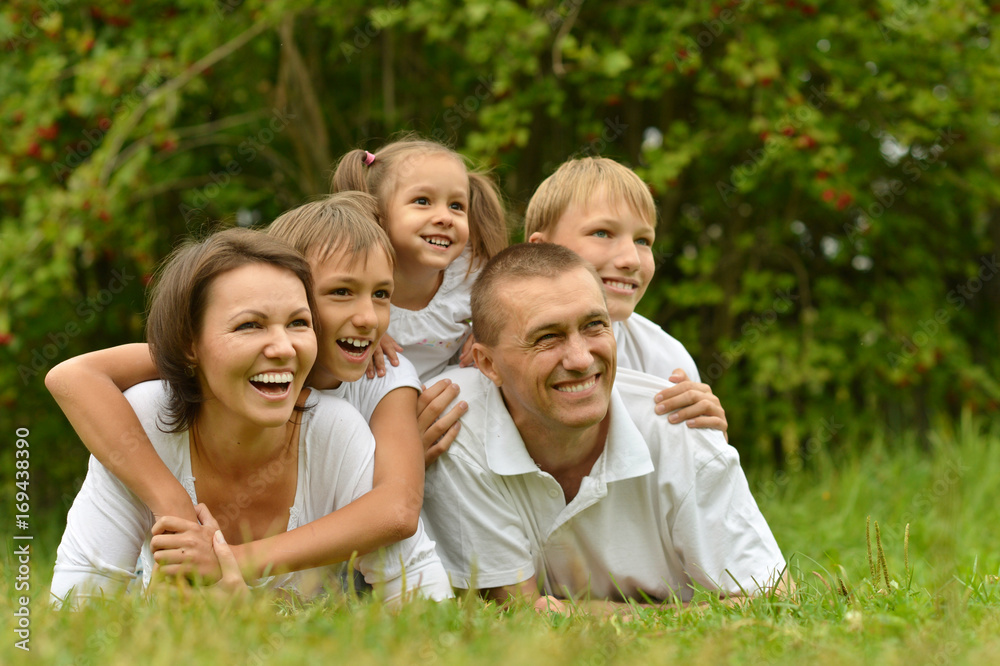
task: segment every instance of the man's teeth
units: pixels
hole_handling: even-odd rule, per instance
[[[437,245],[444,247],[448,247],[451,245],[451,241],[441,238],[428,238],[425,240],[429,243]]]
[[[609,280],[605,280],[605,284],[613,288],[623,290],[633,290],[636,288],[633,284],[615,281]]]
[[[338,342],[353,346],[359,348],[367,348],[371,344],[371,340],[361,339],[357,339],[348,337],[339,339]]]
[[[586,390],[592,387],[596,384],[597,379],[596,375],[588,380],[579,384],[567,385],[556,387],[556,389],[562,392],[578,392]]]
[[[284,372],[282,373],[260,373],[250,378],[250,381],[262,383],[290,383],[293,379],[293,374],[290,372]]]

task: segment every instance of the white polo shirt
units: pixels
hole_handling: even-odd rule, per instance
[[[692,357],[682,344],[663,330],[659,325],[640,315],[634,313],[624,321],[613,322],[612,327],[616,341],[618,367],[643,372],[667,380],[675,369],[682,368],[691,381],[701,381],[697,367]],[[661,389],[670,385],[661,382]]]
[[[662,379],[619,368],[611,403],[611,417],[606,447],[568,506],[558,481],[535,465],[505,407],[499,390],[476,369],[459,369],[442,375],[461,385],[461,397],[470,404],[457,439],[427,472],[424,509],[425,521],[454,587],[482,589],[516,584],[536,575],[547,594],[613,599],[649,597],[691,599],[693,583],[734,594],[756,591],[775,581],[786,563],[750,492],[736,452],[718,431],[675,425],[653,412],[653,395],[662,388]]]
[[[416,370],[412,363],[401,354],[398,354],[399,366],[393,366],[387,361],[385,365],[386,374],[382,377],[375,377],[370,379],[366,376],[352,382],[342,382],[337,388],[322,390],[322,393],[340,398],[347,401],[359,411],[368,423],[370,422],[375,409],[384,397],[393,390],[403,387],[411,387],[420,392],[422,388],[420,380]]]

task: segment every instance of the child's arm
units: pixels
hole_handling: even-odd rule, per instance
[[[728,423],[720,399],[712,393],[711,387],[706,384],[690,381],[684,371],[678,368],[671,375],[669,379],[674,384],[658,393],[654,398],[656,403],[655,410],[657,414],[669,414],[668,419],[671,423],[686,422],[687,427],[698,428],[710,428],[722,431],[728,441]]]
[[[62,362],[47,373],[45,381],[47,387],[87,448],[103,465],[139,497],[157,517],[172,515],[195,521],[197,517],[189,495],[164,464],[157,454],[130,404],[122,392],[136,384],[158,378],[146,344],[130,344],[86,354]]]
[[[423,454],[416,418],[417,391],[409,387],[400,387],[388,393],[375,408],[369,424],[376,441],[373,489],[337,511],[290,531],[240,546],[232,546],[247,578],[258,578],[267,572],[300,570],[347,560],[355,553],[364,554],[411,536],[416,532],[423,498],[424,471]],[[177,557],[163,554],[156,559],[161,564],[178,562]],[[181,543],[171,534],[167,539],[154,538],[154,547],[157,541]]]

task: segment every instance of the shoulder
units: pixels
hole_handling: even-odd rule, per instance
[[[374,454],[375,441],[367,422],[356,408],[345,400],[325,392],[313,390],[307,399],[304,412],[296,413],[302,418],[300,434],[310,463],[307,469],[321,473],[337,460],[355,459],[354,466],[361,465]]]
[[[187,438],[187,431],[169,434],[164,419],[169,399],[169,388],[167,383],[159,380],[140,383],[128,389],[124,393],[158,455],[173,472],[176,465],[187,454],[188,448],[180,445]]]
[[[398,354],[399,366],[394,366],[386,362],[384,377],[371,378],[363,377],[356,381],[342,384],[339,388],[332,391],[323,391],[327,395],[334,395],[344,399],[356,408],[366,420],[370,421],[375,410],[384,397],[394,390],[405,387],[414,388],[419,392],[421,388],[420,378],[413,364],[401,354]]]
[[[663,415],[656,414],[654,397],[663,387],[664,379],[646,373],[619,367],[616,374],[615,389],[622,401],[617,405],[626,411],[629,418],[648,445],[656,467],[660,470],[667,467],[675,471],[685,467],[688,472],[696,473],[706,465],[713,462],[739,465],[739,457],[735,448],[728,444],[720,431],[701,428],[690,428],[685,423],[673,424]]]
[[[613,330],[618,348],[618,362],[620,367],[638,370],[666,378],[678,367],[683,368],[692,381],[700,378],[694,360],[682,343],[662,329],[659,325],[638,314],[632,314],[627,320],[613,323]]]

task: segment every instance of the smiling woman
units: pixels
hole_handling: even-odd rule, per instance
[[[350,503],[372,488],[374,440],[360,413],[336,397],[301,390],[318,354],[312,315],[315,309],[308,263],[280,240],[255,232],[233,229],[181,248],[168,260],[154,290],[147,328],[151,355],[164,382],[146,382],[125,393],[159,456],[199,507],[200,524],[176,518],[163,518],[157,531],[153,512],[95,459],[67,519],[67,527],[57,555],[51,590],[56,604],[112,593],[134,579],[136,558],[141,554],[146,584],[154,568],[149,532],[159,531],[163,548],[154,559],[165,574],[181,566],[169,557],[189,558],[184,549],[225,542],[239,544],[296,528]],[[400,554],[409,588],[437,598],[451,593],[431,541],[425,538],[410,540]],[[383,575],[381,558],[368,554],[357,561],[368,582],[382,588],[385,599],[399,598],[405,591],[402,573]],[[292,587],[308,595],[339,570],[319,568],[260,580],[260,586]],[[199,530],[210,538],[190,539]]]

